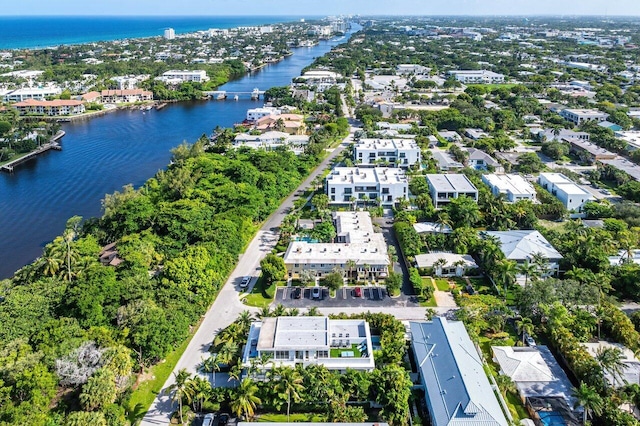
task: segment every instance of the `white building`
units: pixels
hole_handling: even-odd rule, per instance
[[[580,125],[584,123],[589,121],[602,122],[606,120],[609,115],[605,113],[592,109],[564,109],[560,112],[560,116],[571,122],[576,125]]]
[[[266,370],[279,366],[294,367],[299,364],[305,367],[309,365],[322,365],[331,370],[338,370],[344,372],[348,369],[371,371],[375,368],[370,328],[367,322],[361,319],[347,320],[336,320],[325,317],[271,317],[252,323],[249,333],[249,337],[243,353],[242,366],[249,369],[252,360],[258,361],[264,356],[269,356],[271,361],[262,368]]]
[[[246,120],[251,122],[255,122],[264,117],[271,116],[276,116],[281,114],[281,112],[278,108],[272,107],[262,107],[256,108],[248,109],[246,115]]]
[[[209,81],[209,78],[204,70],[171,70],[164,72],[161,78],[164,80],[172,81],[173,80],[183,82],[195,82],[200,83]]]
[[[381,168],[336,167],[326,178],[325,190],[332,204],[352,204],[352,198],[366,202],[367,198],[372,203],[379,198],[382,205],[391,206],[399,199],[408,199],[408,180],[403,170],[396,168]]]
[[[595,199],[591,194],[577,185],[563,174],[559,173],[540,173],[537,183],[561,201],[568,210],[580,213],[585,203]]]
[[[297,154],[304,152],[304,148],[309,144],[309,136],[305,135],[291,135],[284,132],[270,131],[257,135],[253,135],[245,133],[240,133],[235,137],[233,145],[237,147],[244,146],[256,149],[261,149],[272,150],[281,147],[286,147]]]
[[[421,151],[415,140],[407,139],[361,139],[354,144],[354,160],[358,165],[367,166],[373,166],[380,163],[388,163],[397,165],[399,167],[407,168],[421,162]]]
[[[448,203],[452,200],[461,196],[466,196],[477,202],[478,198],[478,190],[468,178],[463,174],[428,174],[426,178],[430,190],[430,194],[435,208],[440,208]]]
[[[540,272],[545,276],[557,273],[559,269],[559,262],[563,257],[542,235],[539,231],[531,230],[514,230],[510,231],[483,231],[482,235],[495,238],[500,241],[500,248],[506,259],[514,261],[519,264],[530,263],[533,261],[534,255],[542,257],[548,261],[547,270]]]
[[[396,75],[429,75],[431,68],[416,64],[399,64],[396,68]]]
[[[456,80],[464,84],[497,84],[504,83],[505,79],[505,75],[486,70],[453,70],[448,73],[456,78]]]
[[[507,201],[513,203],[522,200],[527,200],[536,201],[536,191],[532,184],[519,175],[515,174],[504,175],[490,174],[486,174],[482,176],[482,181],[490,187],[492,193],[497,196],[500,194],[504,194]]]
[[[375,232],[368,212],[334,212],[333,216],[337,235],[334,243],[314,243],[306,241],[292,241],[289,246],[284,256],[284,262],[287,268],[289,278],[298,279],[302,271],[312,271],[316,276],[321,277],[339,268],[358,279],[376,279],[385,278],[388,273],[389,260],[387,246],[382,234]],[[347,264],[350,259],[356,264],[352,270]]]
[[[446,252],[430,252],[425,254],[419,254],[415,256],[415,260],[417,268],[433,268],[435,276],[462,276],[469,270],[479,268],[472,256],[466,254],[464,255]]]
[[[175,39],[175,32],[173,28],[168,28],[164,30],[164,38],[168,40],[172,40]]]
[[[27,100],[27,99],[44,100],[48,97],[58,96],[61,92],[61,89],[58,87],[44,87],[42,88],[23,88],[14,90],[9,92],[4,95],[4,102],[21,102]]]
[[[50,116],[77,115],[85,112],[84,102],[76,100],[61,100],[59,99],[50,101],[44,100],[29,99],[22,102],[18,102],[12,105],[19,110],[21,115],[34,114],[38,114]]]

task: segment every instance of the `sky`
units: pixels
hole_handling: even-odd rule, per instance
[[[199,15],[204,16],[227,15],[265,15],[308,16],[346,14],[375,15],[581,15],[635,16],[640,15],[640,0],[444,0],[186,0],[182,1],[168,0],[30,0],[12,1],[4,0],[0,15]]]

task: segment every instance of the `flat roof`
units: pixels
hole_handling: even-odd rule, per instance
[[[404,138],[399,138],[397,139],[361,139],[353,145],[355,149],[382,150],[388,149],[405,150],[420,150],[415,140]]]
[[[518,174],[487,174],[482,176],[483,181],[489,185],[496,188],[501,192],[515,194],[537,195],[535,189],[531,183]]]
[[[593,197],[589,192],[580,187],[563,174],[559,173],[540,173],[539,177],[545,179],[552,184],[557,188],[561,190],[567,194],[574,195],[585,195]],[[609,161],[607,160],[601,160],[604,161]]]
[[[599,160],[601,163],[610,165],[626,173],[630,176],[636,181],[640,181],[640,166],[625,159],[621,157],[614,159],[603,159]]]
[[[599,111],[594,109],[570,109],[568,108],[563,110],[564,113],[564,111],[580,116],[608,116],[608,114]]]
[[[332,171],[326,178],[328,183],[346,183],[367,185],[368,184],[381,184],[408,183],[407,178],[404,171],[399,168],[383,168],[379,167],[373,168],[343,167],[335,167]]]
[[[464,192],[466,193],[477,192],[477,188],[473,184],[464,174],[429,174],[425,177],[432,187],[438,192]]]

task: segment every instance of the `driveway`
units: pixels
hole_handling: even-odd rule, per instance
[[[297,189],[293,192],[265,222],[240,258],[236,267],[203,318],[199,327],[172,373],[185,369],[191,373],[198,373],[198,367],[202,360],[209,356],[209,348],[217,332],[231,324],[243,310],[258,311],[254,308],[249,308],[239,300],[239,285],[243,276],[259,276],[260,260],[273,250],[278,240],[279,227],[283,219],[293,207],[294,201],[298,198],[317,176],[321,175],[325,169],[329,167],[333,159],[352,142],[355,128],[351,128],[351,132],[339,147],[333,150]],[[170,420],[170,415],[175,409],[169,395],[161,391],[152,404],[141,423],[142,426],[148,426],[167,425]],[[163,385],[164,390],[175,382],[173,373]],[[210,377],[205,374],[200,374],[205,378]]]

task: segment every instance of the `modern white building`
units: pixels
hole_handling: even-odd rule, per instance
[[[295,153],[298,154],[302,153],[309,142],[309,136],[305,135],[291,135],[284,132],[270,131],[257,135],[253,135],[245,133],[240,133],[235,137],[233,145],[237,147],[244,146],[256,149],[261,149],[272,150],[281,147],[286,147]]]
[[[27,100],[27,99],[44,100],[48,97],[58,96],[61,92],[61,89],[58,87],[44,87],[42,88],[23,88],[14,90],[9,92],[4,95],[4,102],[21,102]]]
[[[560,116],[571,122],[576,125],[580,125],[584,123],[589,121],[602,122],[606,120],[609,116],[608,114],[592,109],[564,109],[560,112]]]
[[[467,254],[463,255],[447,252],[430,252],[425,254],[419,254],[415,256],[415,263],[418,268],[433,268],[435,276],[462,276],[469,270],[479,268],[472,256]]]
[[[440,208],[447,204],[452,200],[461,196],[465,196],[470,198],[477,202],[478,198],[478,190],[468,178],[463,174],[428,174],[426,178],[430,190],[430,194],[435,208]]]
[[[482,176],[482,181],[490,187],[492,193],[497,196],[500,194],[504,194],[506,201],[513,203],[522,200],[536,201],[536,191],[532,184],[519,175],[515,174],[486,174]]]
[[[248,340],[243,352],[242,365],[246,368],[251,367],[252,360],[259,363],[263,357],[269,357],[270,361],[260,368],[267,370],[278,366],[294,367],[299,364],[305,367],[309,365],[322,365],[329,369],[344,372],[348,369],[370,371],[375,368],[369,323],[362,319],[345,320],[336,320],[325,317],[299,317],[272,317],[253,322],[250,328]]]
[[[563,203],[567,210],[579,213],[586,202],[594,200],[593,195],[581,188],[563,174],[559,173],[540,173],[538,180],[538,184],[557,198]]]
[[[140,89],[130,89],[128,90],[102,90],[100,94],[102,98],[102,103],[106,104],[109,103],[129,103],[145,101],[149,101],[153,100],[153,92]]]
[[[281,114],[280,109],[273,107],[262,107],[256,108],[248,109],[246,115],[246,120],[251,122],[255,122],[264,117],[271,116],[276,116]]]
[[[170,70],[162,73],[162,78],[168,80],[177,80],[181,82],[195,82],[200,83],[209,81],[206,71],[202,70]]]
[[[435,317],[430,322],[410,322],[411,342],[420,378],[420,385],[424,390],[424,396],[430,419],[430,424],[434,426],[507,426],[508,423],[485,372],[482,361],[462,322],[458,321],[449,321],[443,317]]]
[[[172,28],[168,28],[164,30],[164,38],[168,40],[172,40],[175,39],[175,30]]]
[[[338,268],[358,279],[382,279],[387,277],[389,262],[387,246],[383,234],[375,232],[368,212],[334,212],[333,217],[337,235],[333,243],[317,243],[306,241],[292,241],[289,246],[284,256],[284,262],[287,269],[289,278],[295,279],[299,278],[302,271],[311,271],[320,278]],[[352,270],[347,263],[350,260],[356,263]]]
[[[453,70],[448,73],[456,78],[456,80],[464,84],[497,84],[504,83],[505,79],[505,75],[486,70]]]
[[[407,168],[420,163],[421,159],[421,150],[415,140],[407,139],[361,139],[354,144],[354,162],[361,166],[370,166],[372,167],[381,163],[395,165],[403,168]]]
[[[381,167],[371,168],[345,167],[335,167],[326,178],[325,191],[329,198],[331,204],[350,204],[359,200],[363,202],[367,200],[374,202],[379,198],[382,205],[391,207],[399,199],[408,199],[408,180],[403,170],[398,168],[385,168]]]
[[[427,75],[431,72],[431,68],[416,64],[399,64],[396,68],[396,75]]]

